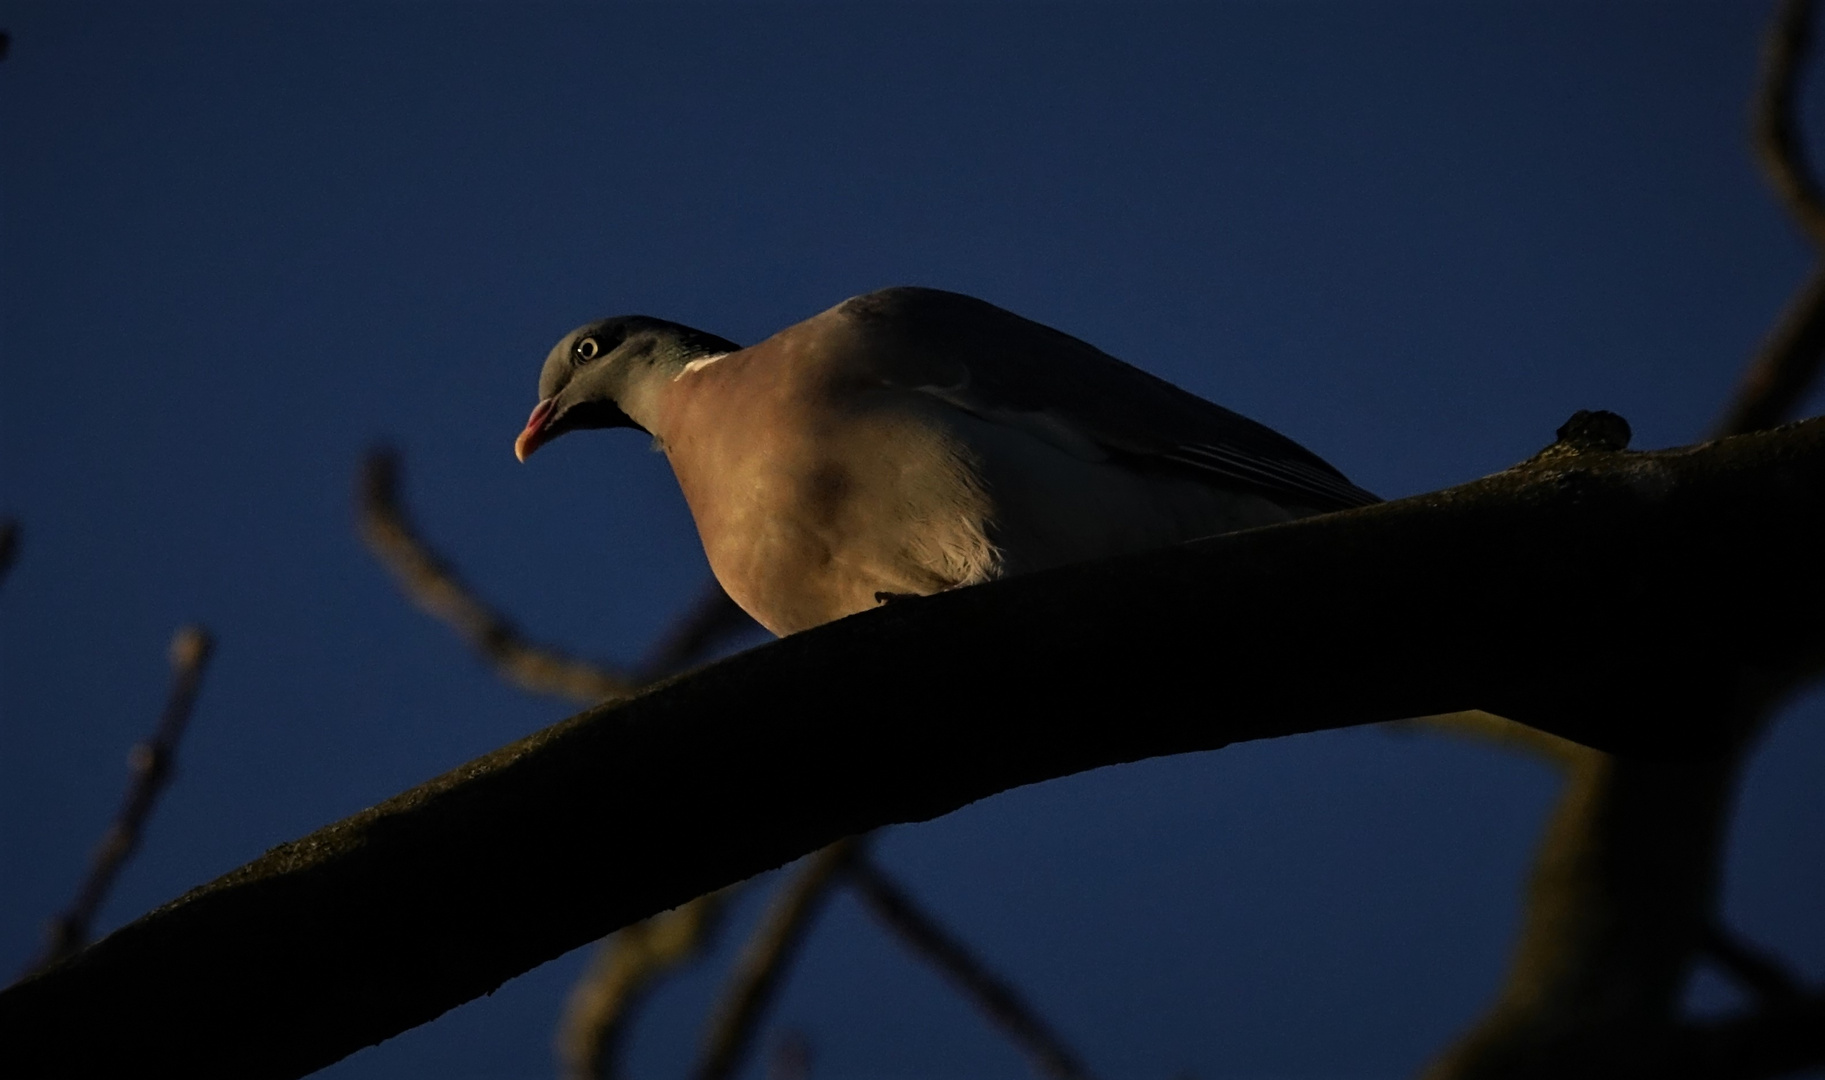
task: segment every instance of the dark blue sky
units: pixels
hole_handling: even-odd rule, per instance
[[[643,311],[750,342],[858,292],[905,282],[967,291],[1051,324],[1287,432],[1385,496],[1470,480],[1530,455],[1578,407],[1621,411],[1645,448],[1697,438],[1812,258],[1753,171],[1744,121],[1767,3],[1673,4],[731,7],[485,4],[110,6],[0,2],[14,44],[0,75],[0,511],[24,521],[23,560],[0,590],[0,973],[18,968],[69,893],[119,797],[127,748],[149,730],[164,688],[164,641],[180,621],[204,620],[221,642],[176,782],[105,915],[110,927],[264,851],[569,713],[504,686],[395,592],[351,530],[351,479],[364,446],[385,437],[405,451],[409,497],[427,531],[534,634],[606,658],[630,658],[699,588],[706,566],[664,461],[627,433],[573,436],[521,467],[510,454],[549,344],[586,318]],[[1520,877],[1557,780],[1545,766],[1482,746],[1356,730],[1128,766],[1015,792],[883,839],[881,860],[1031,996],[1110,1078],[1406,1075],[1481,1010],[1500,975],[1518,910]],[[807,1031],[823,1076],[1023,1076],[1022,1061],[844,899],[827,912],[769,1028]],[[1825,696],[1785,717],[1754,765],[1731,846],[1726,908],[1745,933],[1825,979]],[[501,1078],[548,1074],[548,1035],[580,952],[324,1074]],[[706,971],[661,994],[632,1051],[639,1076],[679,1076],[715,978]]]

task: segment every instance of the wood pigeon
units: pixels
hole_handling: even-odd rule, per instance
[[[514,449],[521,460],[558,435],[574,429],[628,427],[649,432],[675,471],[717,579],[736,603],[774,634],[787,635],[900,597],[929,594],[1017,573],[1128,552],[1378,501],[1311,452],[1268,428],[1174,386],[1065,334],[964,294],[902,286],[855,297],[746,349],[712,334],[642,315],[590,322],[561,339],[543,363],[536,406]]]

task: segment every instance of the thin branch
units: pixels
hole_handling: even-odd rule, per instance
[[[527,641],[507,617],[479,598],[454,569],[417,531],[406,512],[399,494],[400,457],[390,449],[376,448],[364,460],[359,487],[358,514],[362,535],[377,558],[392,571],[401,588],[419,607],[453,627],[504,678],[529,692],[589,703],[630,696],[647,683],[696,662],[754,623],[713,583],[685,617],[661,639],[661,645],[636,672],[622,672],[572,656],[558,648]]]
[[[1792,300],[1756,358],[1746,368],[1714,433],[1719,437],[1766,429],[1787,420],[1800,406],[1825,365],[1825,263],[1820,265]]]
[[[628,696],[638,689],[638,679],[565,654],[556,648],[528,643],[506,617],[479,599],[449,564],[418,534],[404,510],[399,495],[399,458],[393,450],[376,448],[365,458],[359,491],[359,518],[362,534],[375,556],[392,571],[399,586],[419,607],[453,627],[507,679],[527,691],[588,703]]]
[[[761,1019],[776,994],[804,936],[829,895],[831,883],[862,850],[863,841],[856,837],[837,841],[811,856],[776,898],[738,960],[706,1031],[703,1049],[693,1074],[697,1080],[725,1080],[735,1072],[745,1055]]]
[[[864,853],[851,864],[847,879],[869,910],[912,951],[941,972],[992,1023],[1020,1047],[1040,1075],[1062,1080],[1091,1080],[1081,1060],[1021,997],[1012,985],[989,970],[963,943],[948,933],[933,917],[920,910],[909,894]]]
[[[1519,467],[1453,490],[1005,580],[887,606],[744,651],[625,701],[592,709],[266,855],[127,926],[59,966],[0,993],[0,1075],[113,1074],[149,1069],[258,1078],[299,1076],[492,990],[507,979],[622,927],[850,836],[893,823],[927,820],[1001,791],[1098,767],[1252,740],[1475,707],[1633,753],[1691,754],[1736,738],[1739,723],[1825,665],[1825,622],[1791,618],[1825,603],[1825,418],[1686,449],[1650,453],[1594,452]],[[1474,612],[1475,633],[1437,614]],[[93,1038],[95,1016],[109,1017],[109,1039]]]
[[[19,545],[19,536],[20,530],[17,522],[10,518],[0,520],[0,584],[4,581],[16,561]]]
[[[192,626],[179,629],[170,645],[171,683],[163,713],[151,738],[135,746],[129,758],[132,776],[119,811],[92,858],[90,870],[70,907],[50,923],[45,951],[27,970],[28,974],[48,967],[75,954],[88,943],[93,922],[120,871],[137,848],[156,802],[170,779],[177,747],[185,730],[213,648],[212,639],[204,628]]]
[[[1815,14],[1813,0],[1783,0],[1765,38],[1761,76],[1751,116],[1755,150],[1767,180],[1786,205],[1790,213],[1816,244],[1825,247],[1825,200],[1806,155],[1799,129],[1801,104],[1799,86],[1812,41]]]
[[[1781,962],[1747,943],[1716,921],[1712,921],[1703,926],[1697,948],[1743,987],[1749,990],[1764,1002],[1794,1001],[1803,996],[1803,988],[1794,976]]]
[[[712,580],[693,604],[661,637],[639,668],[644,681],[650,682],[676,673],[698,662],[737,636],[759,629],[758,624],[730,599],[720,585]]]
[[[1800,107],[1798,89],[1802,66],[1808,55],[1815,18],[1815,0],[1784,0],[1766,38],[1761,82],[1753,112],[1756,150],[1768,181],[1815,245],[1825,250],[1825,202],[1798,135]],[[1821,263],[1788,305],[1757,356],[1744,373],[1715,431],[1721,436],[1768,428],[1790,417],[1798,409],[1825,362],[1825,252],[1821,250]]]
[[[713,944],[738,885],[691,900],[678,908],[628,926],[603,941],[585,975],[573,986],[560,1027],[557,1049],[564,1075],[572,1080],[596,1080],[619,1075],[618,1060],[635,1010],[659,978],[704,953]]]

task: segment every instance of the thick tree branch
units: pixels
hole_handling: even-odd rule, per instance
[[[0,1075],[165,1070],[250,1077],[297,1076],[417,1024],[605,933],[873,827],[932,818],[1010,788],[1103,766],[1262,738],[1476,707],[1612,748],[1693,754],[1729,741],[1764,705],[1825,664],[1825,623],[1795,616],[1825,603],[1825,420],[1690,449],[1647,454],[1567,450],[1450,491],[897,603],[747,651],[613,705],[599,706],[264,856],[129,925],[58,967],[0,993]]]
[[[1696,952],[1708,953],[1760,993],[1766,1004],[1786,1009],[1794,999],[1780,987],[1781,969],[1740,948],[1717,931],[1717,880],[1722,841],[1743,758],[1768,719],[1777,700],[1772,697],[1736,718],[1739,734],[1732,751],[1682,769],[1611,758],[1587,747],[1567,745],[1558,757],[1568,772],[1567,784],[1537,858],[1520,943],[1496,1007],[1426,1071],[1430,1080],[1487,1080],[1508,1076],[1665,1075],[1762,1076],[1749,1063],[1772,1059],[1747,1041],[1769,1031],[1786,1069],[1825,1062],[1825,1038],[1795,1042],[1780,1023],[1760,1024],[1759,1014],[1733,1029],[1733,1059],[1668,1049],[1682,1043],[1677,1000]],[[1825,202],[1799,143],[1798,80],[1814,24],[1815,0],[1784,0],[1766,41],[1762,77],[1753,112],[1757,150],[1770,183],[1814,243],[1825,247]],[[1825,353],[1825,267],[1822,261],[1750,364],[1715,429],[1724,436],[1766,429],[1793,414],[1816,379]]]

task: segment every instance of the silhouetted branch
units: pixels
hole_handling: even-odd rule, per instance
[[[3,583],[17,558],[18,547],[19,527],[16,520],[10,519],[0,519],[0,583]]]
[[[1697,948],[1740,984],[1765,1002],[1797,1001],[1803,994],[1803,988],[1783,964],[1744,942],[1714,920],[1702,929]]]
[[[157,800],[170,778],[177,746],[183,735],[214,645],[204,628],[184,627],[175,634],[170,645],[171,684],[164,710],[151,739],[135,746],[129,759],[132,775],[119,812],[93,855],[90,869],[70,907],[50,924],[45,951],[27,973],[47,967],[76,953],[87,944],[93,921],[123,866],[136,849]]]
[[[360,487],[360,528],[370,547],[417,605],[450,625],[507,680],[531,692],[589,702],[624,697],[699,660],[737,634],[755,625],[714,582],[635,671],[624,673],[576,658],[555,647],[527,642],[507,618],[477,597],[447,560],[438,554],[413,526],[399,496],[398,454],[377,448],[365,460]],[[571,994],[558,1039],[560,1056],[569,1076],[611,1076],[624,1024],[651,981],[673,966],[695,957],[718,920],[719,903],[695,900],[650,926],[634,926],[602,944],[599,954]]]
[[[909,895],[864,853],[851,864],[847,877],[861,899],[878,920],[916,954],[936,968],[998,1028],[1020,1047],[1039,1074],[1059,1080],[1089,1080],[1090,1075],[1080,1059],[1020,996],[1013,986],[993,973],[931,917],[920,910]]]
[[[736,963],[706,1031],[702,1053],[693,1074],[697,1080],[724,1080],[735,1072],[751,1043],[760,1019],[771,1002],[813,919],[824,905],[836,876],[862,851],[863,841],[855,837],[839,840],[811,856],[777,896]]]
[[[1752,1013],[1717,1020],[1684,1024],[1662,1049],[1658,1062],[1651,1059],[1635,1075],[1656,1080],[1759,1080],[1790,1075],[1825,1064],[1825,993],[1816,993],[1768,1002]]]
[[[557,1048],[564,1075],[572,1080],[593,1080],[618,1076],[618,1055],[624,1043],[632,1014],[658,978],[703,953],[714,942],[735,887],[701,896],[677,908],[623,928],[602,942],[587,972],[573,986],[561,1024]]]
[[[848,837],[894,823],[929,819],[1000,791],[1111,764],[1290,734],[1477,707],[1587,741],[1638,752],[1695,754],[1734,741],[1744,720],[1825,665],[1825,622],[1791,617],[1825,603],[1825,419],[1691,448],[1651,453],[1562,453],[1447,491],[904,601],[765,644],[615,704],[596,707],[269,854],[151,913],[53,969],[0,993],[0,1074],[170,1072],[292,1078],[417,1024],[606,933]],[[109,1038],[93,1038],[95,1016],[109,1017]]]

